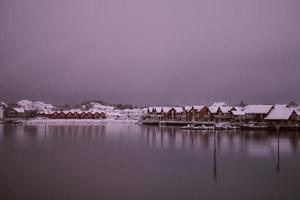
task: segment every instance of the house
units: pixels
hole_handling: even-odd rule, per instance
[[[220,115],[221,112],[220,107],[215,106],[212,106],[208,107],[208,112],[206,116],[205,115],[205,120],[208,121],[217,122],[219,118],[218,115]]]
[[[231,112],[233,117],[233,121],[236,122],[243,122],[245,117],[245,114],[242,107],[234,107],[233,111],[232,109]]]
[[[157,108],[157,112],[158,111],[160,110],[161,111],[157,113],[160,113],[161,117],[161,120],[168,120],[172,118],[171,114],[170,110],[171,112],[172,107],[161,107]]]
[[[233,121],[233,115],[232,111],[236,111],[236,108],[231,106],[222,106],[221,105],[220,110],[218,117],[217,115],[218,119],[217,121],[222,122],[228,122]]]
[[[94,112],[94,117],[92,118],[97,119],[105,119],[106,117],[104,112],[96,112],[95,114]]]
[[[266,115],[265,120],[268,124],[269,125],[282,125],[286,126],[295,125],[297,122],[297,114],[295,110],[296,109],[284,107],[275,107],[275,108],[271,110],[267,116]]]
[[[0,120],[4,118],[4,110],[1,106],[0,109]]]
[[[252,121],[256,122],[260,122],[264,121],[265,117],[269,114],[272,109],[274,109],[274,106],[272,105],[247,105],[244,109],[245,117],[245,121],[247,122]]]
[[[27,115],[25,115],[25,110],[23,108],[13,107],[8,107],[5,111],[5,117],[10,118],[23,118]]]
[[[207,116],[208,112],[209,112],[209,108],[207,106],[203,105],[196,105],[192,106],[187,106],[183,107],[185,108],[186,121],[204,121]]]
[[[296,119],[299,125],[300,125],[300,106],[293,109],[295,110],[297,116]]]
[[[183,107],[174,107],[170,108],[170,109],[167,115],[167,119],[169,120],[173,120],[180,121],[185,120],[184,109]]]

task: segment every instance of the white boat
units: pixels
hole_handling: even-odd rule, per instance
[[[229,123],[231,122],[221,122],[223,123],[219,123],[215,125],[215,128],[219,130],[232,130],[240,128],[238,126],[234,126]]]

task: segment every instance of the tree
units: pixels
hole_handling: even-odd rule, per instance
[[[290,101],[287,106],[290,107],[297,107],[299,105],[293,101]]]
[[[247,105],[242,99],[239,105],[239,107],[245,107]]]

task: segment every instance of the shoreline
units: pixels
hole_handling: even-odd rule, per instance
[[[111,123],[137,123],[138,120],[124,120],[106,119],[99,120],[97,119],[28,119],[26,120],[18,120],[17,122],[24,125],[37,125],[41,124],[54,125],[97,125]]]

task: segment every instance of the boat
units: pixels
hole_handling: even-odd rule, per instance
[[[221,130],[234,130],[240,128],[237,126],[230,125],[232,124],[229,122],[222,122],[215,125],[215,127],[216,129]]]
[[[199,130],[199,127],[195,126],[193,125],[195,124],[188,124],[185,126],[180,127],[180,129],[189,130]]]

